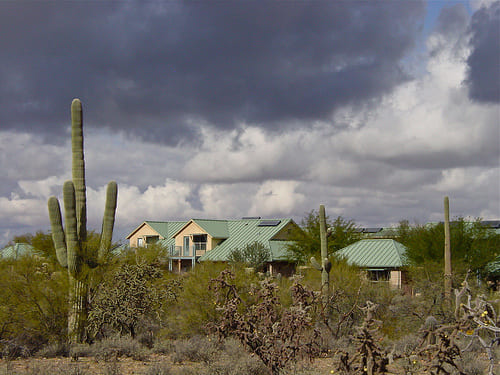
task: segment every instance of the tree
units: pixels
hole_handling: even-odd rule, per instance
[[[261,243],[257,241],[247,245],[242,249],[235,249],[229,254],[228,259],[230,263],[237,264],[242,264],[253,268],[257,271],[261,271],[264,270],[266,264],[270,259],[270,250]]]
[[[477,274],[482,274],[490,261],[494,260],[500,246],[500,235],[482,224],[480,218],[470,222],[460,217],[450,222],[450,241],[453,254],[453,267],[456,271],[454,278],[463,278],[468,269]],[[411,265],[416,266],[428,265],[432,268],[438,265],[441,270],[444,263],[443,247],[445,240],[444,223],[420,225],[411,226],[408,221],[402,221],[398,228],[397,235],[398,241],[404,244],[407,249],[406,255]]]
[[[300,227],[292,231],[290,239],[294,242],[288,246],[288,253],[291,260],[304,264],[314,255],[317,259],[320,254],[321,243],[320,242],[320,228],[319,211],[312,210],[301,220]],[[359,240],[360,236],[355,223],[340,216],[333,220],[326,216],[326,224],[327,228],[331,228],[331,234],[328,239],[328,255],[330,256],[337,251]]]

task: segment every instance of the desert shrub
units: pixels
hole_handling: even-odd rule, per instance
[[[30,354],[39,350],[47,343],[66,340],[67,322],[67,273],[61,272],[58,267],[42,258],[34,256],[25,256],[16,260],[0,260],[0,352],[5,345],[24,347]]]
[[[366,305],[360,309],[364,312],[364,318],[362,324],[356,327],[353,339],[356,351],[354,355],[346,351],[341,350],[338,362],[338,370],[348,373],[386,374],[386,367],[389,362],[388,353],[381,347],[380,342],[381,335],[379,329],[382,322],[375,319],[375,315],[378,305],[370,301],[366,301]]]
[[[258,285],[253,285],[248,294],[252,296],[251,300],[245,301],[240,297],[241,293],[233,282],[234,276],[231,271],[225,270],[216,278],[212,280],[211,287],[215,294],[220,318],[209,327],[221,340],[232,335],[238,338],[246,349],[260,358],[263,363],[273,374],[277,374],[290,362],[298,358],[313,358],[319,351],[317,340],[319,334],[314,325],[310,310],[314,307],[316,300],[316,294],[306,289],[296,281],[291,288],[293,303],[289,308],[284,308],[279,302],[276,291],[278,286],[269,279],[262,280]]]
[[[179,293],[176,301],[164,306],[162,328],[159,338],[161,339],[166,337],[170,338],[189,337],[196,335],[205,335],[207,324],[216,320],[217,316],[214,291],[209,290],[209,286],[210,280],[216,277],[220,272],[226,268],[226,264],[220,264],[209,262],[204,263],[197,265],[195,269],[181,276],[177,280],[180,282]],[[259,281],[257,275],[238,272],[235,277],[234,282],[246,297],[248,297],[248,292],[251,284]]]
[[[7,364],[4,368],[0,367],[0,375],[52,375],[56,374],[75,375],[90,375],[94,373],[90,370],[88,364],[74,363],[58,363],[50,362],[46,363],[36,362],[28,362],[23,365],[22,370],[15,370],[11,364]]]
[[[462,364],[464,373],[468,375],[482,375],[488,373],[487,364],[483,361],[479,360],[477,353],[463,353],[462,358]]]
[[[203,374],[208,375],[268,375],[270,370],[256,357],[251,355],[245,351],[241,343],[237,340],[232,338],[227,338],[222,344],[221,350],[217,360],[210,364],[209,366]]]
[[[143,374],[144,375],[173,375],[174,373],[171,366],[169,364],[163,363],[156,363],[147,367]]]
[[[209,337],[195,336],[188,339],[184,339],[176,340],[173,345],[172,361],[175,363],[180,363],[188,361],[193,362],[203,362],[208,364],[214,361],[219,351],[217,343]]]
[[[395,341],[393,343],[394,350],[397,356],[408,358],[415,353],[421,339],[416,333],[412,333],[402,337]]]
[[[106,338],[91,345],[96,360],[112,361],[122,357],[128,357],[137,360],[143,360],[148,359],[149,351],[141,345],[138,341],[128,337],[117,337]]]
[[[157,354],[161,354],[164,355],[172,353],[174,348],[173,342],[170,340],[157,340],[156,342],[155,340],[153,347],[151,348],[153,353]]]
[[[251,267],[257,271],[265,271],[265,267],[266,263],[270,260],[270,250],[261,243],[257,241],[247,245],[242,249],[236,249],[232,250],[228,257],[229,262],[230,264],[243,265],[247,267]]]
[[[45,358],[64,357],[68,357],[70,352],[70,347],[68,343],[66,342],[61,342],[57,343],[52,343],[45,346],[43,348],[36,352],[36,356],[39,357]]]
[[[97,337],[105,337],[109,331],[123,335],[127,334],[134,338],[137,334],[140,322],[156,318],[162,303],[167,297],[160,289],[155,287],[154,281],[162,277],[162,271],[156,266],[147,264],[133,265],[123,264],[109,280],[105,280],[100,286],[92,302],[88,320],[88,327],[91,333]]]
[[[95,354],[94,346],[86,343],[74,343],[70,346],[69,351],[69,356],[74,360],[78,360],[78,358],[82,357],[84,358],[93,357]]]

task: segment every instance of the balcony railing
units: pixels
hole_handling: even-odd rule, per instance
[[[187,249],[182,246],[172,246],[170,249],[170,256],[173,257],[177,258],[188,257],[193,257],[195,253],[197,258],[198,257],[202,255],[206,252],[207,243],[194,243],[194,244],[190,246]]]

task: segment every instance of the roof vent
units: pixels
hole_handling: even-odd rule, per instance
[[[254,220],[261,219],[261,217],[255,217],[257,216],[253,217],[249,216],[250,217],[242,217],[242,220]]]
[[[261,220],[259,224],[257,225],[260,227],[269,227],[278,226],[281,222],[281,220]]]

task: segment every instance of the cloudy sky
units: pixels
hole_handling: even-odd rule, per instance
[[[144,220],[170,220],[195,218],[292,217],[298,221],[322,202],[331,218],[340,215],[363,226],[387,226],[404,219],[421,223],[442,219],[443,196],[450,195],[451,215],[500,219],[500,1],[216,1],[9,1],[0,2],[0,245],[8,242],[14,235],[50,229],[46,205],[49,195],[61,196],[62,183],[70,177],[70,103],[75,96],[83,100],[89,227],[99,229],[104,205],[104,188],[109,179],[118,181],[119,192],[115,240],[120,240]]]

